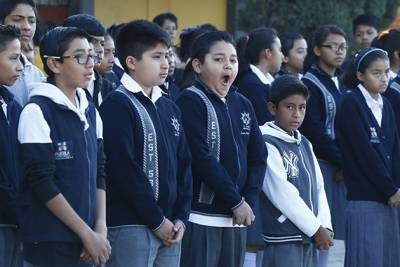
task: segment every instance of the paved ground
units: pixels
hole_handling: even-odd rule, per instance
[[[330,251],[328,265],[328,267],[343,267],[344,265],[344,254],[345,252],[344,241],[335,240],[335,244],[333,248]]]

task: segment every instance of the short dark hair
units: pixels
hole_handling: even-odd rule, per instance
[[[37,15],[37,11],[35,2],[32,0],[8,0],[4,1],[1,1],[0,4],[0,22],[4,22],[5,18],[12,13],[12,12],[16,7],[17,5],[21,4],[25,4],[31,6],[35,14],[35,17],[39,17]]]
[[[175,23],[176,27],[178,27],[178,22],[177,17],[172,13],[168,12],[166,13],[162,13],[153,18],[153,22],[162,27],[165,21],[168,20],[169,20]]]
[[[76,14],[78,15],[69,16],[69,17],[65,19],[64,24],[63,26],[68,27],[75,27],[81,29],[85,31],[90,35],[95,36],[105,36],[106,34],[106,29],[102,23],[97,19],[93,16],[88,14]]]
[[[289,56],[289,53],[291,49],[293,49],[295,41],[298,40],[304,39],[304,38],[301,34],[294,32],[287,32],[289,33],[284,33],[279,36],[280,42],[281,40],[281,49],[284,56]]]
[[[167,33],[159,26],[155,23],[143,20],[137,20],[128,23],[121,28],[117,37],[116,42],[116,46],[117,56],[121,64],[126,72],[128,72],[128,68],[125,61],[128,56],[132,56],[139,60],[141,60],[143,53],[153,48],[159,44],[162,44],[168,47],[172,44]]]
[[[15,40],[20,38],[20,30],[17,28],[13,26],[9,25],[5,26],[0,24],[0,52],[2,52],[8,48],[9,43]]]
[[[45,34],[41,40],[40,49],[40,53],[41,59],[43,63],[45,71],[49,77],[53,77],[54,73],[50,69],[47,64],[47,57],[51,56],[58,57],[62,57],[65,51],[69,49],[71,42],[75,39],[84,39],[84,38],[89,40],[90,37],[84,30],[73,27],[56,27]]]
[[[302,95],[307,101],[309,97],[309,91],[305,84],[294,75],[285,74],[278,77],[272,82],[269,95],[269,101],[273,103],[274,105],[278,106],[281,101],[286,98],[292,95]]]
[[[380,23],[379,19],[375,16],[370,14],[363,14],[358,16],[353,20],[353,33],[355,33],[356,29],[359,25],[364,25],[369,26],[375,28],[378,33],[380,30]]]

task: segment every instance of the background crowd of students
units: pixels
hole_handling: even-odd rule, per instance
[[[170,13],[159,14],[153,21],[136,20],[107,28],[92,15],[80,14],[68,17],[62,26],[54,28],[43,34],[39,50],[44,72],[33,64],[32,40],[36,29],[37,13],[34,0],[10,0],[0,3],[0,231],[0,266],[27,267],[124,266],[305,266],[328,266],[329,248],[334,246],[334,240],[346,240],[345,266],[400,266],[400,226],[398,210],[400,206],[400,146],[398,128],[400,124],[400,30],[396,29],[380,32],[379,18],[367,14],[358,16],[353,23],[354,40],[358,51],[353,54],[348,53],[348,37],[337,25],[321,25],[307,40],[299,33],[278,33],[272,28],[254,29],[235,43],[231,35],[209,24],[184,29],[179,37],[179,46],[175,43],[178,25],[177,17]]]

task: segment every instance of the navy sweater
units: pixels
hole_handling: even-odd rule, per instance
[[[399,132],[400,130],[400,77],[396,76],[390,83],[388,88],[387,89],[383,94],[389,101],[391,103],[394,113],[398,130]]]
[[[221,138],[220,157],[219,163],[210,152],[207,142],[207,109],[202,99],[192,91],[184,90],[176,102],[182,111],[183,125],[186,133],[193,158],[192,168],[193,174],[193,190],[192,211],[213,215],[217,214],[232,215],[232,209],[241,203],[244,199],[253,207],[258,198],[266,168],[267,151],[262,138],[251,103],[233,88],[229,91],[225,102],[205,87],[199,82],[195,82],[195,86],[203,91],[211,102],[217,114]],[[199,203],[198,199],[202,181],[215,192],[215,198],[212,204]]]
[[[0,105],[0,224],[10,224],[14,225],[17,223],[15,211],[16,211],[15,201],[20,177],[20,168],[18,159],[19,155],[18,151],[17,134],[17,125],[22,107],[14,100],[14,96],[4,87],[0,85],[0,96],[7,105],[7,118],[5,115],[1,107],[1,102]]]
[[[397,190],[398,179],[400,178],[400,145],[397,133],[393,111],[387,99],[383,96],[383,110],[381,128],[378,124],[372,112],[368,106],[360,90],[356,89],[345,96],[342,103],[342,107],[338,116],[338,131],[343,160],[344,179],[347,189],[347,196],[348,200],[357,200],[374,201],[386,203],[388,200]]]
[[[264,125],[268,121],[273,120],[273,117],[268,110],[267,103],[269,98],[269,94],[270,86],[262,83],[255,73],[252,72],[250,68],[237,80],[238,91],[242,94],[247,98],[248,98],[253,106],[257,119],[259,125]]]
[[[163,95],[154,103],[141,92],[134,93],[136,98],[141,102],[148,112],[156,130],[157,136],[159,172],[159,194],[158,201],[155,200],[154,193],[147,176],[143,170],[143,130],[136,110],[128,97],[118,92],[112,91],[100,107],[100,113],[104,122],[104,130],[105,150],[107,158],[106,168],[107,176],[107,226],[136,225],[145,225],[153,230],[158,228],[162,223],[165,217],[172,221],[178,219],[184,222],[188,220],[192,190],[192,177],[190,168],[191,160],[190,153],[182,127],[175,128],[172,119],[176,119],[180,125],[180,112],[178,108],[171,100]]]
[[[336,140],[332,140],[326,133],[325,121],[327,117],[324,98],[320,88],[313,83],[303,77],[302,80],[308,88],[310,92],[310,97],[307,103],[307,110],[304,121],[300,129],[303,135],[307,137],[313,145],[317,158],[325,160],[339,167],[341,164],[341,154]],[[336,114],[340,109],[342,94],[337,88],[330,75],[325,72],[316,65],[313,65],[308,71],[317,77],[325,86],[334,98],[336,105]],[[335,117],[335,124],[337,124],[337,120]]]

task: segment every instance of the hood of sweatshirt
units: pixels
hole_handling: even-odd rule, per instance
[[[85,131],[89,126],[86,116],[86,111],[89,105],[86,95],[83,89],[77,87],[77,91],[76,95],[79,100],[77,102],[79,106],[75,106],[59,88],[50,83],[31,83],[29,87],[29,98],[36,96],[42,96],[47,98],[66,109],[73,111],[79,118],[83,122]]]
[[[288,134],[287,132],[278,126],[272,121],[270,121],[261,126],[260,127],[261,132],[264,136],[266,134],[280,139],[286,142],[295,143],[300,144],[302,136],[298,130],[295,131],[293,136]]]

